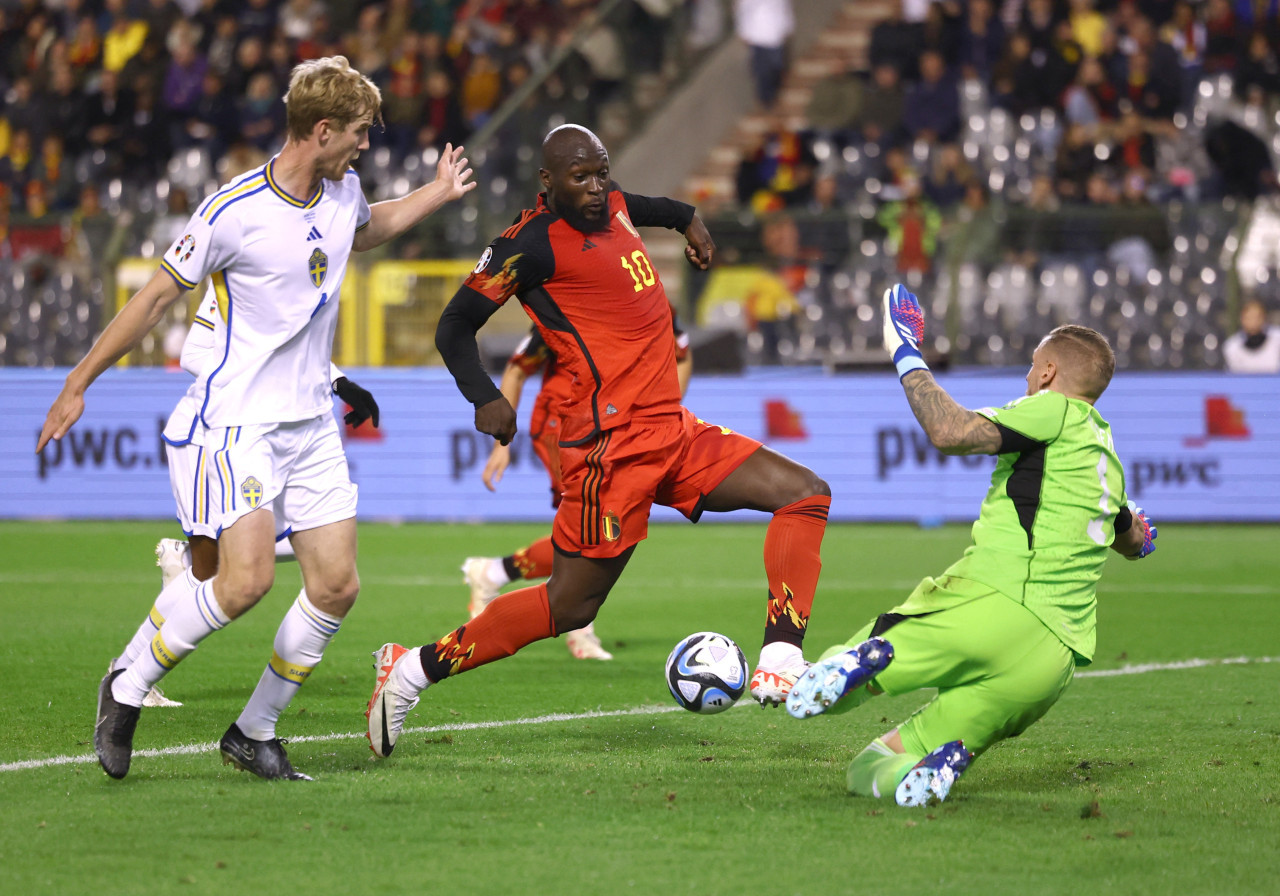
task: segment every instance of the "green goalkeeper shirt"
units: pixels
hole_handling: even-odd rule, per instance
[[[1096,639],[1096,587],[1114,534],[1114,519],[1126,501],[1123,469],[1115,452],[1109,425],[1090,403],[1047,390],[1016,400],[1000,408],[985,408],[975,411],[999,426],[1003,439],[991,485],[972,530],[973,543],[946,574],[982,583],[1003,593],[1030,609],[1085,665],[1092,660]]]

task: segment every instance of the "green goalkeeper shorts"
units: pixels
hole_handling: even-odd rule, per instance
[[[938,696],[898,727],[906,751],[922,756],[943,743],[959,739],[976,755],[1000,740],[1018,735],[1046,713],[1070,684],[1075,668],[1074,654],[1034,614],[1010,598],[974,581],[945,576],[923,580],[906,602],[863,628],[849,643],[830,649],[826,655],[849,649],[875,634],[886,638],[894,647],[893,663],[875,679],[875,686],[890,695],[900,695],[924,688],[938,688]]]

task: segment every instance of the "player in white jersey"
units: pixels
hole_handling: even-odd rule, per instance
[[[431,183],[403,197],[368,206],[351,163],[368,145],[368,130],[379,115],[381,96],[376,86],[339,56],[296,65],[286,94],[287,136],[284,148],[263,167],[242,176],[201,203],[185,234],[167,250],[159,272],[127,303],[72,372],[50,410],[38,440],[37,453],[52,438],[62,438],[83,412],[85,391],[102,372],[140,342],[184,292],[209,275],[226,318],[220,357],[206,365],[196,383],[204,395],[189,432],[201,428],[206,461],[202,495],[220,515],[218,572],[205,583],[186,572],[167,586],[178,592],[147,653],[125,668],[110,672],[100,684],[93,746],[106,773],[118,779],[128,774],[140,705],[147,691],[209,635],[254,606],[274,582],[274,541],[286,519],[308,593],[291,606],[277,633],[272,657],[242,714],[221,737],[223,760],[265,778],[305,779],[291,765],[275,732],[276,720],[319,660],[357,597],[355,497],[332,408],[329,366],[341,282],[351,252],[371,249],[399,235],[444,204],[475,188],[461,148],[445,147]]]
[[[164,538],[157,544],[155,553],[162,576],[162,593],[120,656],[113,658],[107,671],[127,667],[149,649],[152,639],[171,610],[165,599],[179,599],[177,592],[163,590],[174,579],[188,569],[199,582],[211,578],[217,570],[217,525],[208,502],[202,494],[204,450],[199,426],[192,430],[190,424],[200,410],[202,392],[194,382],[173,410],[164,433],[166,460],[179,522],[187,539]],[[179,362],[183,370],[198,378],[207,363],[217,357],[216,349],[220,342],[219,328],[223,321],[215,291],[210,287],[202,301],[183,344]],[[347,424],[357,427],[370,418],[375,429],[378,425],[379,409],[371,393],[345,377],[341,370],[331,363],[330,374],[334,392],[352,409],[344,417]],[[143,699],[143,707],[179,707],[183,704],[167,697],[154,685]],[[277,562],[297,559],[289,539],[279,536],[274,547]],[[298,595],[305,598],[305,586]],[[286,520],[285,532],[291,529]]]

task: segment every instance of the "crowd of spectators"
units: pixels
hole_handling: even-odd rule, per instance
[[[996,189],[1014,202],[1117,204],[1236,192],[1253,196],[1275,182],[1264,153],[1242,171],[1225,159],[1213,183],[1189,183],[1186,169],[1157,170],[1157,141],[1174,138],[1190,113],[1200,80],[1229,73],[1237,100],[1268,113],[1280,89],[1280,3],[1270,0],[947,0],[899,0],[892,15],[872,29],[866,69],[854,66],[815,85],[804,129],[792,130],[780,115],[742,162],[737,179],[737,199],[759,211],[806,205],[822,175],[838,170],[841,158],[873,159],[860,182],[841,185],[847,200],[872,177],[884,203],[911,197],[940,208],[957,207],[970,187],[993,188],[974,151],[957,152],[966,137],[966,114],[1003,112],[1010,121],[1039,120],[1047,109],[1054,125],[1035,134],[1043,164],[1024,180],[997,182]],[[1251,154],[1237,139],[1221,155]],[[1229,139],[1240,137],[1227,125]]]
[[[623,73],[655,71],[663,65],[664,32],[685,0],[648,0],[613,4],[592,0],[274,0],[5,0],[0,7],[0,255],[47,247],[32,231],[20,232],[13,245],[11,228],[79,210],[87,188],[104,189],[113,182],[147,190],[164,177],[169,160],[186,149],[198,148],[221,175],[258,165],[283,143],[285,110],[281,100],[292,66],[305,59],[342,53],[383,90],[385,126],[369,135],[374,149],[387,148],[393,168],[410,154],[466,142],[509,95],[545,66],[575,32],[583,36],[578,46],[508,124],[486,173],[501,177],[517,146],[535,145],[550,118],[592,121],[599,106],[615,96]]]

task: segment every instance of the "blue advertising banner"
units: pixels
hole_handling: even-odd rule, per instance
[[[703,419],[750,435],[818,472],[831,485],[833,520],[969,521],[975,517],[995,461],[992,457],[947,457],[934,450],[915,421],[893,373],[826,375],[819,371],[761,370],[738,377],[695,378],[686,404]],[[1280,377],[1121,372],[1097,407],[1112,425],[1117,450],[1126,468],[1128,493],[1161,521],[1280,521],[1280,397]],[[180,371],[112,370],[91,387],[84,416],[64,439],[37,455],[33,449],[46,412],[62,385],[66,370],[0,370],[0,402],[6,427],[0,435],[0,518],[165,518],[174,514],[160,431],[190,379]],[[474,431],[472,411],[443,369],[363,369],[349,374],[374,394],[382,409],[382,430],[347,431],[346,446],[354,480],[359,484],[362,520],[545,521],[551,517],[548,481],[522,430],[513,446],[513,462],[495,493],[485,489],[480,476],[492,442]],[[1020,372],[945,373],[938,379],[962,405],[973,408],[1006,403],[1026,391]],[[760,514],[744,512],[711,519],[760,519]],[[653,519],[679,519],[678,514],[661,507]],[[520,419],[523,426],[533,396],[527,394]]]

